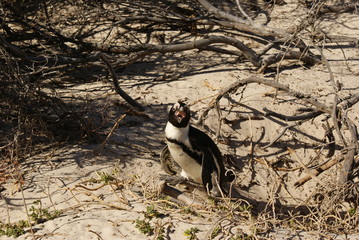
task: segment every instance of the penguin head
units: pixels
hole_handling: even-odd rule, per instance
[[[181,128],[187,127],[189,123],[190,119],[190,110],[188,106],[182,101],[178,101],[178,102],[174,104],[171,108],[169,112],[169,116],[168,121],[176,127]]]

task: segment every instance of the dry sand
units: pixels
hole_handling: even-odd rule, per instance
[[[194,214],[170,207],[165,211],[157,196],[159,183],[166,174],[161,168],[159,161],[159,153],[164,144],[164,131],[168,107],[180,98],[188,98],[195,121],[219,92],[239,79],[254,75],[261,77],[270,77],[272,73],[256,74],[251,65],[234,63],[235,58],[204,52],[192,51],[165,56],[157,55],[128,67],[121,77],[123,89],[142,104],[147,105],[146,114],[150,117],[127,115],[116,130],[100,155],[96,155],[93,151],[98,145],[89,143],[62,146],[29,158],[20,166],[25,172],[22,191],[15,182],[8,182],[1,194],[4,198],[0,203],[0,221],[13,223],[27,218],[25,203],[30,214],[32,205],[39,210],[39,203],[33,203],[40,199],[42,209],[61,210],[61,214],[54,219],[33,226],[34,235],[39,239],[156,239],[155,235],[149,236],[139,232],[135,221],[144,219],[147,206],[154,205],[163,216],[152,218],[150,222],[155,229],[164,228],[163,239],[187,239],[184,233],[187,229],[196,228],[200,231],[195,235],[201,240],[209,236],[219,222],[228,232],[223,231],[214,239],[228,239],[245,233],[251,235],[255,221],[233,223],[229,220],[224,220],[221,211],[205,212],[198,211]],[[269,119],[238,122],[232,125],[223,125],[221,135],[231,139],[230,144],[219,144],[223,154],[231,155],[235,164],[242,166],[242,170],[237,172],[237,184],[251,196],[267,202],[272,195],[277,181],[270,169],[258,162],[254,163],[255,179],[250,175],[252,167],[249,158],[251,140],[259,139],[265,127],[265,134],[261,140],[263,144],[269,143],[282,127]],[[306,122],[282,137],[280,143],[264,151],[259,148],[255,148],[256,159],[265,159],[270,162],[280,158],[289,158],[287,148],[293,148],[298,156],[305,162],[312,160],[318,150],[311,146],[316,142],[309,136],[324,137],[322,117],[312,122]],[[241,105],[230,111],[228,105],[235,100],[261,112],[264,107],[288,115],[295,114],[295,109],[305,106],[300,103],[294,104],[288,101],[289,97],[279,94],[277,101],[267,95],[275,93],[274,89],[256,84],[247,85],[242,95],[240,90],[229,98],[224,98],[220,103],[228,119],[234,119],[240,114],[253,113],[252,110]],[[282,69],[278,81],[296,90],[316,96],[318,100],[329,105],[333,100],[329,72],[324,64],[319,64],[309,69],[299,65],[296,60],[292,64],[286,63],[287,67]],[[335,77],[342,85],[340,96],[358,92],[359,86],[359,51],[357,47],[341,48],[334,44],[324,50]],[[121,98],[113,93],[110,83],[101,81],[76,86],[62,95],[75,94],[91,100],[93,110],[99,112],[104,108],[111,118],[107,127],[101,131],[109,132],[115,120],[125,112],[117,103],[125,103]],[[298,188],[293,187],[294,182],[304,176],[305,172],[282,173],[288,189],[277,189],[283,203],[289,204],[308,199],[319,183],[313,180]],[[262,235],[263,239],[359,239],[359,233],[347,237],[323,232],[305,232],[279,228],[275,228]],[[337,20],[326,23],[331,32],[355,37],[359,36],[359,15],[343,14]],[[218,125],[216,111],[211,111],[205,122],[207,132],[214,138]],[[336,166],[319,176],[321,182],[336,178]],[[356,105],[349,111],[349,116],[358,127],[358,115],[359,109]],[[112,180],[110,185],[99,180],[104,173],[114,176],[116,181]],[[33,234],[29,232],[17,239],[31,239]],[[284,19],[273,19],[273,25]],[[298,144],[292,145],[294,137]],[[1,239],[13,239],[2,236]]]

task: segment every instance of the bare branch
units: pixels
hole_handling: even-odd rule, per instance
[[[332,159],[328,161],[316,169],[312,170],[308,170],[311,172],[308,175],[302,178],[294,183],[294,186],[299,187],[301,186],[311,179],[312,179],[312,176],[317,176],[326,170],[330,168],[343,160],[342,156],[338,156],[340,157],[335,157]]]
[[[118,80],[115,72],[108,58],[102,53],[98,53],[99,57],[104,61],[108,68],[112,76],[115,89],[117,93],[131,105],[138,109],[139,111],[143,111],[146,109],[138,103],[133,99],[125,92],[120,88]]]
[[[345,121],[348,126],[350,134],[350,143],[348,146],[347,152],[345,156],[344,161],[340,170],[341,174],[339,175],[338,184],[341,185],[345,184],[353,172],[353,167],[355,162],[354,159],[356,152],[357,154],[358,146],[358,133],[356,127],[350,119],[346,116],[343,117]]]
[[[273,116],[282,120],[287,121],[294,121],[310,119],[314,118],[322,114],[324,112],[318,111],[316,111],[305,114],[293,116],[288,116],[278,113],[272,111],[266,108],[263,108],[263,111],[266,112],[265,116]]]
[[[254,66],[259,67],[261,66],[261,62],[256,53],[252,49],[248,47],[240,41],[231,37],[225,36],[220,36],[214,35],[206,38],[201,39],[190,42],[177,44],[156,45],[152,44],[143,44],[131,46],[112,46],[104,44],[91,44],[92,47],[98,50],[106,52],[126,54],[133,52],[145,51],[149,54],[156,52],[162,53],[177,52],[185,51],[195,49],[201,49],[215,43],[223,43],[228,44],[235,47],[243,53],[243,54]]]

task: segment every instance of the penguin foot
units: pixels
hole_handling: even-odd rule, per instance
[[[187,182],[188,180],[185,178],[181,176],[169,176],[167,175],[162,177],[161,176],[161,180],[163,180],[167,183],[173,186],[180,184],[183,184]]]

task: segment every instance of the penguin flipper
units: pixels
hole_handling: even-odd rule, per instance
[[[176,169],[177,168],[179,167],[174,164],[176,164],[172,157],[172,156],[169,150],[167,144],[161,151],[160,155],[160,159],[161,165],[164,171],[168,174],[172,175],[176,175],[177,172]]]

